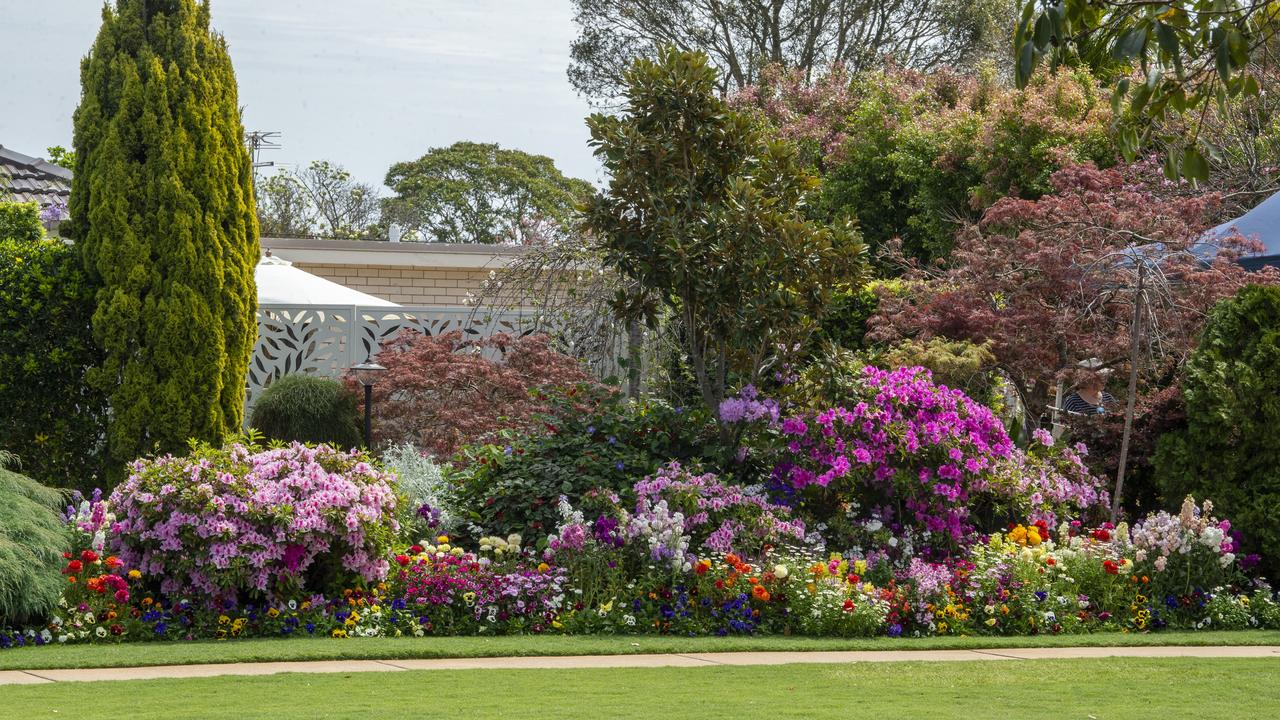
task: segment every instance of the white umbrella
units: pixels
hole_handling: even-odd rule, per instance
[[[268,254],[262,257],[255,270],[259,305],[295,305],[400,307],[396,303],[352,289],[294,267],[291,262]]]

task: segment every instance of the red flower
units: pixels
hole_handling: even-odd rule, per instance
[[[409,549],[412,554],[418,554],[424,552],[424,547],[418,544],[413,544]]]
[[[1105,542],[1110,541],[1111,535],[1108,529],[1104,528],[1098,528],[1092,532],[1092,537],[1099,541]]]
[[[77,560],[71,560],[64,570],[64,573],[73,574],[81,572],[83,568],[81,561]]]
[[[843,604],[843,609],[847,612],[852,612],[855,607],[854,602],[850,599],[846,599]]]
[[[86,563],[92,563],[97,561],[100,557],[94,551],[90,550],[84,550],[81,554],[81,559]]]
[[[851,584],[855,584],[859,583],[861,579],[859,575],[855,573],[850,573],[847,577],[847,581]]]
[[[1113,561],[1108,559],[1104,561],[1103,565],[1105,570],[1107,574],[1111,574],[1113,575],[1118,574],[1119,566]]]
[[[402,566],[406,566],[410,563],[410,558],[406,555],[402,554],[398,554],[395,558],[397,563]]]

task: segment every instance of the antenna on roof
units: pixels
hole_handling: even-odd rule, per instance
[[[257,170],[260,168],[271,167],[275,165],[274,161],[260,162],[261,151],[279,149],[283,146],[277,139],[281,137],[281,133],[277,131],[247,131],[245,135],[245,143],[251,155],[255,196],[256,196]]]

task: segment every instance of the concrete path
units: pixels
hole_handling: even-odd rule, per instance
[[[313,673],[395,672],[414,670],[621,668],[626,667],[691,667],[769,665],[801,663],[842,663],[920,661],[985,661],[1125,657],[1159,658],[1182,657],[1211,658],[1273,658],[1280,662],[1280,646],[1166,646],[1148,647],[1016,648],[976,650],[744,652],[583,656],[492,657],[484,658],[314,661],[179,665],[115,668],[0,671],[0,685],[63,682],[205,677],[228,675],[267,675],[286,672]]]

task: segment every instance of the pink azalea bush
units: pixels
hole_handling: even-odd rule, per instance
[[[160,591],[169,596],[197,595],[217,601],[249,595],[273,597],[342,587],[342,582],[376,582],[387,576],[389,554],[399,528],[393,477],[376,469],[363,453],[338,451],[327,446],[307,447],[299,443],[268,450],[236,442],[224,448],[200,447],[187,457],[170,456],[133,462],[129,478],[114,490],[109,502],[117,517],[111,538],[124,565],[160,579]]]
[[[744,487],[726,483],[712,473],[697,474],[673,462],[635,484],[633,489],[637,499],[636,518],[642,519],[668,508],[679,513],[685,533],[690,535],[698,548],[713,552],[744,554],[757,557],[766,545],[786,543],[800,544],[805,538],[805,524],[800,520],[791,518],[790,508],[771,503],[760,488]]]
[[[867,366],[853,407],[834,407],[814,415],[787,417],[780,426],[786,445],[784,460],[774,471],[775,484],[809,497],[809,506],[825,504],[833,524],[845,524],[850,537],[879,540],[895,539],[892,545],[908,555],[912,549],[950,551],[967,547],[978,538],[979,513],[1030,516],[1052,523],[1060,513],[1085,511],[1106,501],[1100,482],[1086,471],[1076,451],[1054,449],[1038,438],[1029,451],[1018,450],[993,412],[960,391],[934,384],[930,372],[920,366],[887,371]]]

